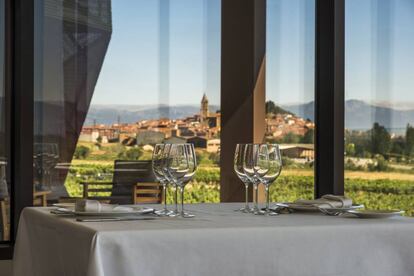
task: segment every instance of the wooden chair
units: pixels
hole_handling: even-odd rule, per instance
[[[80,183],[83,187],[83,198],[88,199],[98,200],[104,202],[109,203],[112,198],[111,194],[113,186],[113,182],[82,182]]]
[[[51,191],[34,191],[33,194],[33,206],[36,206],[47,207],[47,195],[51,194]]]
[[[1,238],[4,242],[10,240],[10,220],[9,216],[10,208],[10,202],[7,196],[2,198],[0,198],[0,210],[1,222],[0,226],[1,234],[2,234]],[[34,191],[33,196],[33,206],[39,206],[46,207],[47,205],[47,195],[51,193],[50,191]]]
[[[0,202],[1,222],[2,241],[6,241],[10,240],[10,223],[8,213],[9,215],[9,202],[7,198],[0,198]]]
[[[158,186],[155,182],[155,177],[153,173],[151,160],[138,161],[132,160],[115,160],[114,165],[114,169],[113,180],[109,182],[80,182],[83,187],[83,197],[89,199],[93,199],[114,204],[134,204],[136,201],[137,190],[139,190],[143,183],[150,183],[152,188],[150,190],[154,190],[153,187]],[[139,196],[144,197],[141,195],[149,195],[144,193]],[[138,189],[135,184],[139,183]],[[159,193],[158,197],[161,197],[161,193]]]
[[[163,199],[162,191],[162,187],[163,186],[158,183],[137,183],[134,188],[134,204],[157,204],[162,203]]]

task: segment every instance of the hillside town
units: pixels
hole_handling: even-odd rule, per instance
[[[174,143],[182,143],[186,142],[193,143],[195,147],[205,149],[209,152],[220,152],[220,135],[221,115],[220,111],[210,112],[208,97],[204,94],[202,98],[199,113],[182,119],[171,119],[165,118],[149,120],[142,120],[135,123],[118,123],[110,125],[98,124],[83,127],[78,141],[83,142],[118,143],[127,146],[142,146],[165,142]],[[301,136],[305,135],[310,129],[314,129],[314,123],[289,113],[283,114],[273,114],[271,113],[266,115],[266,137],[280,139],[289,134]]]

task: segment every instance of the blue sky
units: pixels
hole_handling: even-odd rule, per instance
[[[93,104],[126,104],[149,105],[162,103],[167,104],[198,104],[203,93],[206,92],[212,104],[219,104],[220,92],[220,0],[169,0],[169,20],[159,16],[160,0],[112,0],[113,34],[93,98]],[[414,72],[412,68],[414,61],[414,0],[346,0],[346,99],[362,99],[368,101],[414,102]],[[312,101],[314,91],[314,0],[268,0],[267,37],[267,98],[281,104]],[[169,28],[169,45],[165,43],[165,39],[160,41],[160,23]],[[169,80],[160,72],[160,68],[169,68]],[[165,54],[170,58],[160,60],[161,53]],[[168,87],[168,91],[161,91],[163,87]]]
[[[98,82],[93,97],[93,104],[134,104],[141,105],[162,103],[167,104],[198,104],[201,100],[203,93],[207,94],[212,104],[219,104],[220,76],[220,0],[169,0],[170,10],[169,22],[165,17],[160,19],[159,12],[159,0],[112,0],[112,9],[113,30],[110,44]],[[169,47],[159,39],[160,20],[165,20],[161,23],[169,25]],[[160,60],[160,51],[166,53],[169,57],[169,81],[159,74],[159,69],[168,65],[164,59]],[[169,96],[165,98],[165,92],[160,93],[160,86],[169,82]]]

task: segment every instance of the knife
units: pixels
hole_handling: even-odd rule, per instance
[[[155,220],[155,218],[153,217],[113,217],[110,218],[76,218],[76,221],[81,222],[99,222],[118,221],[128,221],[145,220]]]

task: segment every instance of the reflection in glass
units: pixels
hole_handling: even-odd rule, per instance
[[[129,169],[136,170],[151,163],[151,153],[157,143],[192,143],[203,166],[204,173],[212,174],[211,190],[215,195],[197,197],[218,201],[218,194],[221,118],[219,101],[220,75],[220,0],[147,1],[143,0],[130,1],[90,0],[68,1],[40,0],[35,2],[35,86],[34,147],[44,148],[34,153],[34,193],[47,194],[47,204],[59,201],[72,201],[80,197],[105,197],[111,202],[133,203],[133,196],[126,197],[132,186],[144,179],[148,182],[154,182],[154,175],[149,175],[147,169],[142,177],[138,178],[138,173],[128,173]],[[57,145],[57,155],[42,145]],[[92,189],[103,187],[106,192],[88,192],[88,187]],[[128,168],[119,168],[119,164],[131,164]],[[197,181],[194,186],[203,193]],[[122,202],[117,198],[123,196]]]
[[[9,115],[7,112],[6,104],[8,100],[6,96],[5,69],[6,68],[5,59],[6,55],[5,42],[5,0],[0,0],[0,241],[8,241],[10,238],[10,191],[11,189],[9,179],[8,157],[9,141]]]
[[[266,116],[265,120],[266,126],[265,139],[267,143],[278,143],[284,160],[284,173],[282,177],[289,183],[290,187],[284,194],[274,193],[273,201],[292,201],[299,197],[303,198],[312,199],[314,194],[314,180],[313,165],[315,156],[314,139],[314,77],[315,55],[315,0],[267,0],[266,50]]]
[[[403,209],[409,215],[413,215],[411,192],[414,181],[412,175],[414,150],[414,95],[411,90],[414,85],[414,71],[412,65],[414,61],[414,31],[412,27],[414,23],[414,2],[407,0],[383,1],[379,0],[365,1],[346,0],[345,27],[345,180],[345,191],[347,196],[371,209]]]

